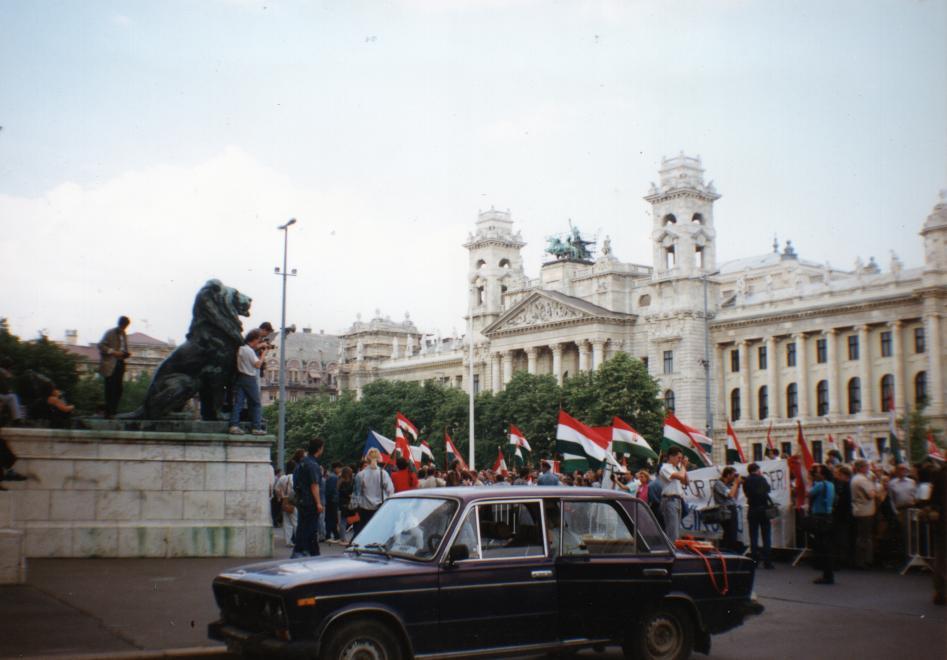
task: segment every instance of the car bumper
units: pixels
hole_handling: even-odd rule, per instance
[[[208,637],[215,640],[225,642],[229,650],[239,654],[268,655],[286,658],[299,658],[312,657],[319,648],[314,641],[283,641],[265,633],[251,633],[228,624],[223,621],[216,621],[208,625]]]

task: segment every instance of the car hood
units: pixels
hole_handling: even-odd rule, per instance
[[[326,556],[267,562],[245,566],[226,571],[217,577],[217,581],[236,582],[249,586],[267,587],[281,590],[290,589],[306,584],[322,584],[343,581],[347,583],[364,579],[384,578],[388,579],[436,570],[434,563],[405,560],[395,557],[390,558],[377,554],[347,552],[341,556]]]

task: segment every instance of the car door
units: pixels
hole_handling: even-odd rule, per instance
[[[556,642],[557,590],[553,563],[548,552],[541,499],[481,502],[469,508],[452,542],[452,546],[467,546],[469,558],[443,562],[441,566],[439,580],[440,637],[451,651],[541,645]]]
[[[562,639],[604,639],[617,637],[670,589],[673,555],[666,543],[648,534],[639,533],[636,522],[656,524],[650,512],[647,520],[638,520],[647,508],[637,509],[637,501],[629,501],[627,510],[619,500],[600,498],[563,498],[562,503],[559,555],[556,564],[560,608],[559,625]]]

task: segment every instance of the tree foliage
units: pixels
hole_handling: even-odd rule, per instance
[[[0,319],[0,363],[13,373],[16,391],[25,402],[33,397],[29,373],[32,371],[48,378],[60,389],[64,391],[67,397],[71,397],[79,380],[77,369],[79,362],[78,358],[43,335],[32,341],[23,341],[17,336],[11,333],[6,319]]]
[[[532,461],[553,455],[559,407],[589,424],[608,425],[614,415],[621,417],[656,445],[660,439],[664,412],[657,383],[649,375],[640,361],[620,352],[594,372],[582,372],[570,378],[560,387],[553,376],[517,372],[501,392],[480,392],[476,398],[475,421],[477,468],[488,466],[495,460],[498,445],[508,454],[508,428],[513,423],[524,432],[533,450]],[[288,454],[306,444],[311,437],[320,436],[326,440],[326,460],[350,463],[360,458],[369,429],[393,439],[395,416],[399,410],[418,427],[421,438],[428,440],[439,466],[444,464],[444,431],[448,433],[465,458],[468,452],[468,398],[466,392],[438,384],[382,380],[367,384],[359,401],[349,392],[334,400],[324,397],[314,397],[287,403],[286,444]],[[276,429],[277,403],[264,410],[269,428]]]

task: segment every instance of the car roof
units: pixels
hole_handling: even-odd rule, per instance
[[[395,498],[426,496],[448,497],[461,500],[465,503],[480,500],[513,499],[534,499],[542,497],[594,497],[600,499],[635,499],[629,493],[609,489],[563,486],[556,487],[548,486],[512,486],[508,487],[486,486],[465,486],[461,487],[444,487],[406,490],[396,494]]]

